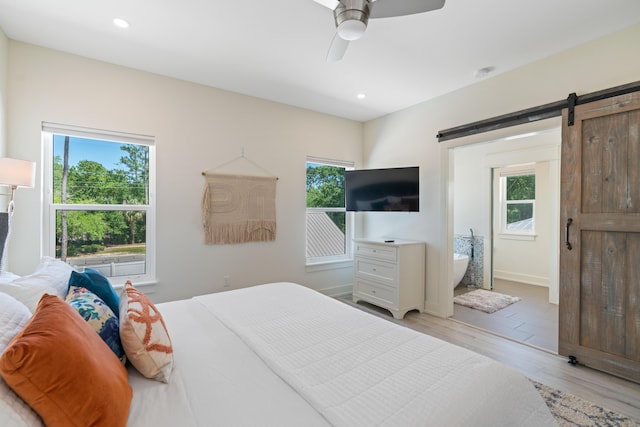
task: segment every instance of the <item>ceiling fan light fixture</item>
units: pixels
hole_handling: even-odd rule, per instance
[[[351,41],[360,39],[364,33],[366,29],[366,24],[359,20],[346,20],[339,24],[337,28],[337,32],[342,39]]]
[[[338,6],[334,11],[337,35],[344,40],[351,41],[361,38],[367,27],[369,16],[369,2],[366,0],[342,0]]]

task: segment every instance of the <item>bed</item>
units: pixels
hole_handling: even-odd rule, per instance
[[[445,426],[533,426],[556,425],[542,399],[527,379],[503,365],[472,352],[368,314],[302,286],[290,283],[275,283],[209,295],[159,305],[173,341],[175,360],[170,386],[148,380],[131,371],[129,377],[134,393],[129,422],[132,426],[173,426],[190,419],[190,425],[347,426],[387,425],[392,426],[432,425]],[[167,411],[157,411],[158,407],[172,408]]]
[[[127,366],[127,380],[133,392],[126,424],[134,427],[187,425],[192,426],[418,426],[422,425],[453,426],[538,426],[556,425],[552,415],[530,381],[510,368],[478,354],[374,316],[300,285],[289,283],[271,283],[156,305],[173,344],[172,367],[166,383],[147,378],[131,365]],[[9,421],[9,425],[41,425],[40,419],[23,416]],[[6,406],[17,405],[6,392],[0,394]]]

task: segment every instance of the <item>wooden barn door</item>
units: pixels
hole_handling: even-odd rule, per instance
[[[640,383],[640,103],[640,93],[636,92],[575,107],[575,120],[572,126],[568,125],[568,110],[563,111],[562,157],[561,164],[561,202],[562,246],[560,250],[559,339],[559,354],[566,356],[575,356],[579,363],[623,377]]]

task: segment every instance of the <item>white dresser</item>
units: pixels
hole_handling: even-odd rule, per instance
[[[392,239],[394,241],[360,239],[354,239],[354,269],[353,302],[362,300],[389,310],[396,319],[402,319],[409,310],[418,309],[421,313],[424,309],[425,291],[425,242]]]

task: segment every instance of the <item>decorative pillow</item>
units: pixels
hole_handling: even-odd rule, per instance
[[[97,332],[100,337],[123,363],[126,361],[124,350],[121,343],[119,332],[119,324],[117,318],[111,309],[107,306],[103,300],[85,288],[74,286],[70,286],[69,292],[66,298],[66,302],[79,313],[82,318]]]
[[[96,270],[88,268],[86,268],[82,274],[74,271],[71,274],[68,282],[69,286],[73,286],[84,287],[102,299],[111,309],[115,313],[116,317],[119,317],[119,297],[113,288],[110,282],[103,274]]]
[[[26,306],[8,294],[0,293],[0,353],[2,353],[12,339],[20,332],[31,317],[31,313]]]
[[[40,415],[46,426],[126,426],[132,395],[132,390],[128,383],[126,368],[102,342],[93,329],[67,304],[55,295],[44,295],[30,321],[0,357],[0,374],[11,388]]]
[[[161,315],[148,297],[134,287],[131,282],[127,280],[120,299],[120,336],[127,357],[136,369],[144,376],[168,384],[173,364],[173,351],[169,335]]]
[[[23,286],[29,286],[50,287],[55,289],[55,295],[64,298],[68,289],[68,284],[71,273],[74,269],[69,264],[51,257],[46,256],[41,259],[40,264],[32,274],[14,280],[13,283]]]

